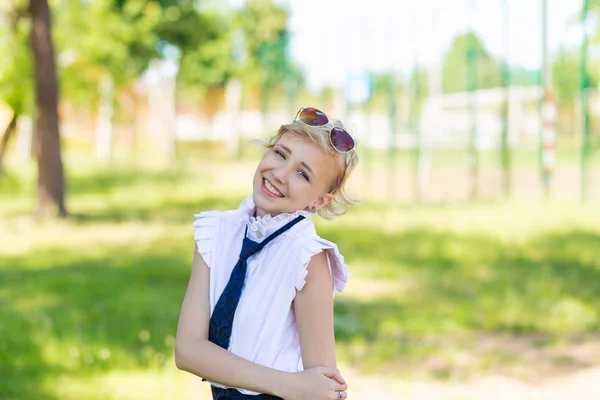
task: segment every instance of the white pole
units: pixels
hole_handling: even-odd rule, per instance
[[[98,160],[103,163],[107,163],[111,160],[113,132],[112,122],[113,110],[114,85],[111,75],[107,73],[102,76],[99,83],[100,101],[96,131],[96,155]]]

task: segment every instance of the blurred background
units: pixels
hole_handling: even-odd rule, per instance
[[[208,385],[173,366],[174,335],[194,250],[192,224],[194,212],[235,208],[252,192],[251,180],[262,150],[248,140],[269,138],[303,106],[314,106],[341,120],[357,140],[361,160],[349,187],[363,202],[335,221],[315,221],[321,236],[338,243],[354,276],[344,293],[336,295],[335,321],[339,366],[349,383],[349,398],[464,399],[598,399],[600,388],[600,232],[600,2],[593,0],[375,0],[365,1],[304,0],[4,0],[0,5],[0,371],[0,399],[208,399]]]

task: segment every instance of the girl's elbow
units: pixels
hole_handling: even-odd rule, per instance
[[[181,349],[181,345],[176,345],[175,348],[175,356],[174,354],[175,363],[176,367],[180,370],[187,371],[187,366],[185,354],[184,350]]]
[[[176,338],[174,353],[175,364],[178,369],[185,371],[189,371],[190,365],[189,367],[190,353],[190,348],[189,344],[185,341],[178,338],[177,340]]]
[[[336,355],[334,349],[327,349],[323,348],[317,349],[316,348],[311,351],[305,351],[303,354],[303,364],[305,369],[313,367],[320,366],[330,368],[337,368]]]
[[[175,364],[178,369],[189,372],[194,372],[191,370],[196,370],[199,366],[197,361],[201,360],[201,355],[205,353],[204,345],[209,341],[206,339],[194,338],[185,336],[177,336],[175,343],[174,354]]]

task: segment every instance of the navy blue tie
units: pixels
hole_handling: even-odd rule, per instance
[[[302,220],[304,216],[299,216],[276,231],[260,243],[255,242],[246,237],[247,231],[247,225],[244,235],[241,252],[238,261],[232,271],[230,278],[219,299],[214,309],[210,319],[209,330],[209,340],[214,343],[227,350],[229,346],[235,312],[239,302],[244,284],[246,275],[248,258],[261,250],[271,241],[281,234],[289,229]]]

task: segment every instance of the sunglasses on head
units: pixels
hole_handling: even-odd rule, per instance
[[[329,136],[330,142],[333,148],[340,153],[348,153],[354,149],[355,143],[350,134],[343,128],[332,126],[329,132]],[[330,120],[325,113],[315,108],[309,107],[307,108],[301,108],[298,112],[294,120],[301,122],[308,126],[319,127],[330,124]]]

